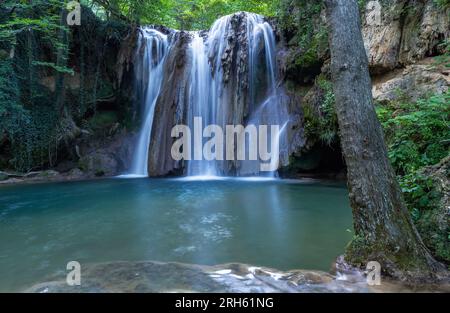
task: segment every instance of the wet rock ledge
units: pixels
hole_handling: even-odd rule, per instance
[[[325,272],[312,270],[294,270],[283,272],[269,268],[252,266],[238,263],[232,263],[213,266],[196,265],[170,262],[165,263],[150,261],[143,262],[122,262],[102,263],[81,267],[81,286],[67,286],[64,273],[56,275],[47,282],[39,283],[23,291],[25,292],[38,293],[100,293],[123,292],[127,293],[160,292],[180,292],[193,293],[200,292],[215,293],[219,292],[252,293],[282,292],[287,293],[316,292],[398,292],[421,291],[434,291],[429,289],[421,288],[417,290],[409,289],[395,283],[384,281],[381,286],[368,286],[363,274],[358,272],[348,273],[337,272],[335,276]]]

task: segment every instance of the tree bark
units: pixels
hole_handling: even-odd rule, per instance
[[[412,282],[421,282],[441,280],[449,276],[444,266],[435,261],[421,240],[403,200],[401,191],[392,168],[389,162],[383,132],[373,105],[372,87],[368,69],[368,61],[362,38],[358,6],[355,0],[325,0],[329,32],[329,40],[331,55],[331,73],[336,102],[335,107],[337,115],[342,149],[348,172],[348,183],[350,203],[352,208],[355,236],[346,251],[345,261],[357,266],[364,266],[369,261],[378,261],[381,265],[383,274]]]

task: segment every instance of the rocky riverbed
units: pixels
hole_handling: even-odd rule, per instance
[[[165,263],[150,261],[143,262],[114,262],[89,265],[81,268],[81,286],[71,286],[67,285],[64,272],[58,273],[45,282],[34,285],[23,291],[34,293],[56,293],[65,292],[76,293],[145,292],[181,292],[191,293],[201,292],[214,293],[221,292],[244,293],[314,293],[318,292],[337,293],[370,293],[393,292],[450,292],[449,286],[430,287],[432,286],[407,287],[397,282],[382,280],[381,286],[368,286],[364,273],[353,270],[349,271],[337,271],[334,275],[326,272],[313,270],[301,270],[279,271],[274,269],[238,263],[232,263],[213,266],[197,265],[171,262]]]

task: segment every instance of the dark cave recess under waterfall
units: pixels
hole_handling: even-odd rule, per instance
[[[274,176],[277,172],[265,173],[260,171],[260,160],[250,161],[247,154],[245,160],[210,161],[202,160],[174,160],[171,155],[172,144],[177,138],[171,137],[171,130],[176,125],[187,125],[192,130],[195,117],[201,117],[203,126],[212,124],[220,126],[225,130],[225,125],[272,125],[279,125],[280,131],[276,137],[279,144],[279,163],[286,166],[290,152],[288,146],[290,117],[284,96],[279,87],[279,73],[276,59],[276,35],[270,23],[262,16],[252,13],[241,12],[219,18],[208,31],[177,31],[162,27],[140,27],[133,59],[135,80],[134,89],[140,110],[141,122],[129,174],[137,176],[162,176],[171,174],[193,176],[251,176],[255,175]],[[203,138],[203,142],[193,142],[192,150],[201,149],[208,138]]]

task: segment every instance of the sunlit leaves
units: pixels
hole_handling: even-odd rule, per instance
[[[275,15],[277,5],[279,1],[259,0],[158,0],[113,0],[109,1],[101,0],[93,0],[89,1],[83,1],[89,4],[94,4],[103,8],[110,18],[124,18],[131,22],[139,24],[157,24],[162,25],[176,29],[193,30],[208,29],[215,20],[221,16],[230,14],[239,11],[247,11],[261,14],[267,16],[271,16]]]

